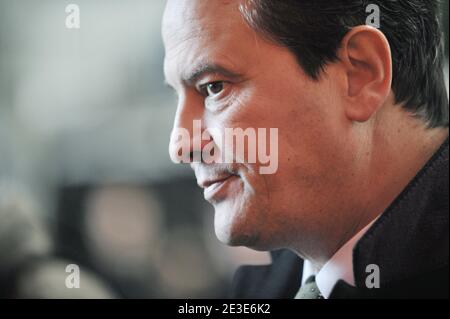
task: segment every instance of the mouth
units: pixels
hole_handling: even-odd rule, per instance
[[[199,182],[199,186],[204,189],[204,198],[209,202],[217,202],[224,199],[227,194],[226,189],[229,184],[235,179],[240,178],[236,175],[228,175],[209,180],[204,180],[206,181]]]

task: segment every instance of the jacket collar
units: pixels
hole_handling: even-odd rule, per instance
[[[380,272],[380,285],[387,285],[414,277],[420,274],[438,269],[448,264],[449,244],[449,225],[448,221],[449,209],[449,168],[448,164],[449,150],[449,140],[447,139],[440,148],[361,239],[356,246],[353,253],[354,274],[357,287],[364,287],[367,276],[366,267],[372,264],[378,265]]]

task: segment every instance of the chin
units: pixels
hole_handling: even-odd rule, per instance
[[[250,216],[252,214],[248,211],[237,211],[224,203],[214,206],[215,210],[214,226],[216,235],[220,242],[233,247],[242,246],[261,251],[266,250],[261,243],[260,239],[258,226]]]

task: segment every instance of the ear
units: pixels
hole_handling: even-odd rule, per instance
[[[345,112],[348,119],[352,121],[363,122],[369,120],[372,116],[386,101],[391,91],[392,77],[392,62],[390,46],[384,34],[379,30],[369,26],[358,26],[349,31],[342,41],[338,54],[339,59],[344,69],[344,76],[346,80],[346,98],[347,100]]]

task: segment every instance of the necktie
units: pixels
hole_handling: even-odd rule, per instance
[[[295,299],[323,299],[323,297],[320,292],[317,285],[315,280],[315,276],[310,276],[301,287],[296,296],[295,295]]]

